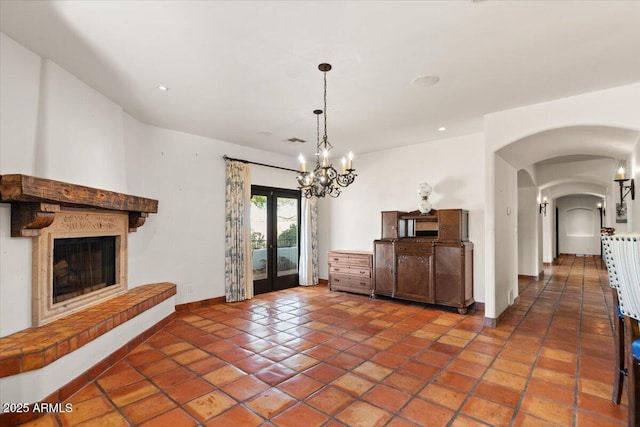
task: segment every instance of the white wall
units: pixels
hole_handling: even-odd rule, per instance
[[[33,174],[35,159],[35,145],[38,115],[38,105],[41,59],[0,32],[0,174],[12,172],[18,173]],[[10,234],[10,204],[0,204],[0,337],[31,324],[31,243],[29,239],[11,239]]]
[[[138,159],[136,174],[144,176],[139,180],[130,182],[131,192],[160,200],[158,215],[152,215],[138,231],[129,235],[129,285],[167,281],[178,285],[177,304],[224,296],[225,196],[225,164],[222,155],[270,164],[295,166],[296,159],[288,157],[175,131],[145,125],[128,118],[125,135],[128,157]],[[252,165],[252,184],[266,185],[284,188],[296,188],[295,173]],[[133,140],[143,136],[144,140]]]
[[[469,228],[470,239],[474,244],[474,298],[478,301],[484,301],[485,294],[484,281],[484,193],[483,189],[484,173],[481,161],[483,150],[483,134],[471,135],[376,152],[359,156],[353,160],[358,176],[353,184],[345,189],[339,198],[319,202],[319,216],[324,221],[320,229],[320,278],[327,278],[326,254],[328,250],[339,249],[373,250],[373,241],[381,236],[381,211],[390,210],[417,210],[418,202],[417,188],[419,183],[428,182],[434,187],[430,199],[434,209],[457,208],[469,210]]]
[[[614,172],[617,161],[612,158],[602,158],[598,159],[594,159],[578,161],[574,160],[569,162],[545,163],[536,166],[536,175],[538,179],[537,183],[539,187],[545,188],[564,183],[568,181],[572,183],[581,182],[579,183],[590,184],[600,187],[594,189],[600,194],[604,194],[605,187],[613,184],[612,170]]]
[[[558,129],[571,126],[603,126],[640,131],[640,118],[638,112],[640,105],[640,83],[592,92],[579,95],[521,107],[485,115],[485,130],[490,132],[487,139],[487,143],[494,152],[505,146],[528,136],[552,129]],[[556,143],[561,144],[562,140]]]
[[[177,284],[176,304],[224,296],[224,197],[225,187],[223,155],[287,167],[296,167],[296,159],[143,124],[123,112],[121,108],[52,62],[43,60],[2,34],[0,40],[0,102],[2,116],[0,122],[0,174],[19,173],[60,180],[158,199],[159,213],[148,218],[145,225],[129,235],[129,288],[160,281],[170,281]],[[10,204],[0,204],[0,337],[31,327],[31,239],[10,237]],[[295,174],[254,165],[251,183],[295,189]]]
[[[34,175],[65,182],[80,183],[87,186],[127,193],[127,180],[124,159],[122,108],[105,97],[48,59],[42,62],[40,90],[40,100],[36,138],[35,166]]]
[[[518,268],[517,228],[518,208],[517,171],[499,156],[495,155],[495,205],[494,220],[496,225],[495,230],[495,257],[493,261],[495,265],[495,313],[502,313],[513,301],[518,294],[517,280]],[[487,317],[496,317],[486,313]]]
[[[536,276],[542,271],[542,267],[540,255],[541,242],[539,240],[539,233],[541,221],[539,212],[538,191],[535,187],[522,187],[518,189],[518,208],[517,212],[518,230],[518,275]]]
[[[548,201],[547,210],[547,215],[541,215],[542,227],[542,245],[543,249],[542,254],[542,259],[544,263],[552,263],[557,256],[556,250],[555,221],[555,200],[551,195],[549,190],[541,191],[540,200],[542,200],[546,197]]]
[[[569,254],[600,255],[600,218],[597,203],[602,199],[592,196],[568,196],[557,199],[556,203],[558,210],[558,241],[560,253]]]

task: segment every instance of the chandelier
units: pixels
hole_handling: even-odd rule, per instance
[[[317,197],[324,197],[328,195],[335,198],[341,194],[341,188],[349,186],[355,179],[356,175],[353,166],[353,155],[350,151],[347,158],[342,157],[342,170],[339,174],[329,161],[329,151],[333,148],[332,144],[328,141],[327,132],[327,84],[326,73],[332,69],[331,64],[323,63],[317,67],[324,75],[324,110],[313,110],[316,116],[317,126],[317,137],[316,164],[312,171],[307,171],[304,157],[300,154],[301,169],[297,176],[298,187],[304,197],[308,198]],[[324,133],[321,140],[320,135],[320,115],[323,114],[324,128]]]

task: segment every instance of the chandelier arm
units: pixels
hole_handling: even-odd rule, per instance
[[[336,182],[342,187],[346,187],[353,183],[357,174],[354,173],[353,170],[348,170],[348,173],[339,175],[336,178]]]

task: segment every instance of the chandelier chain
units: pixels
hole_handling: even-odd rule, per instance
[[[316,114],[317,122],[317,148],[316,150],[317,162],[319,162],[319,157],[321,153],[320,145],[320,118],[319,113],[317,116]]]
[[[327,117],[327,73],[326,71],[322,74],[324,74],[324,131],[323,140],[325,144],[325,149],[327,149]]]

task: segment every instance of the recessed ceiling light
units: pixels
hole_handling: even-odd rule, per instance
[[[167,86],[161,85],[158,85],[158,89],[162,91],[168,91],[171,89]]]
[[[446,131],[446,127],[440,127],[439,126],[438,131],[442,132]]]
[[[414,79],[411,84],[414,86],[421,87],[429,87],[434,85],[438,83],[440,79],[438,76],[432,75],[426,75],[424,76],[420,76]]]

